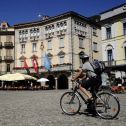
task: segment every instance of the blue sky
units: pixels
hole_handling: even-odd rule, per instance
[[[54,16],[68,11],[74,11],[87,17],[99,14],[99,13],[111,8],[119,5],[123,3],[126,3],[126,0],[1,0],[0,5],[0,22],[2,21],[6,21],[11,25],[12,25],[20,23],[29,22],[37,20],[39,20],[38,15],[40,13],[42,15]]]

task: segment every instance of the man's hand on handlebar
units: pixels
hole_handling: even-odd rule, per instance
[[[75,81],[74,77],[73,79],[72,77],[71,81]]]

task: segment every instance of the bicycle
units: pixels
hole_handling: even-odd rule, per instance
[[[102,118],[105,119],[112,119],[116,118],[120,111],[120,104],[118,99],[115,95],[110,92],[106,91],[97,91],[97,93],[94,89],[93,94],[93,99],[94,99],[92,103],[93,107],[94,106],[96,114],[97,115]],[[68,115],[74,115],[78,113],[79,113],[81,106],[81,98],[83,102],[84,101],[85,104],[88,104],[87,100],[85,99],[79,91],[78,89],[79,85],[79,81],[74,81],[75,83],[75,87],[70,91],[65,92],[61,97],[60,100],[60,106],[63,112],[64,113]]]

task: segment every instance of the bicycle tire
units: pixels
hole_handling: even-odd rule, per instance
[[[63,112],[64,113],[68,115],[74,115],[78,113],[80,109],[81,105],[79,98],[76,93],[72,92],[74,91],[68,91],[70,92],[65,92],[61,97],[60,102],[60,106]]]
[[[113,94],[109,92],[101,92],[97,94],[97,97],[95,101],[95,107],[97,115],[104,119],[112,119],[116,118],[120,111],[120,104],[118,98]]]

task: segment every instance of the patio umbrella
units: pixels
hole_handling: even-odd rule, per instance
[[[45,82],[50,81],[46,78],[41,78],[36,81],[41,83],[41,86],[46,86]]]
[[[15,73],[13,74],[7,74],[0,76],[0,80],[5,81],[12,81],[25,80],[38,80],[36,78],[29,75],[19,73]]]
[[[41,78],[36,81],[38,82],[43,82],[50,81],[46,78]]]

